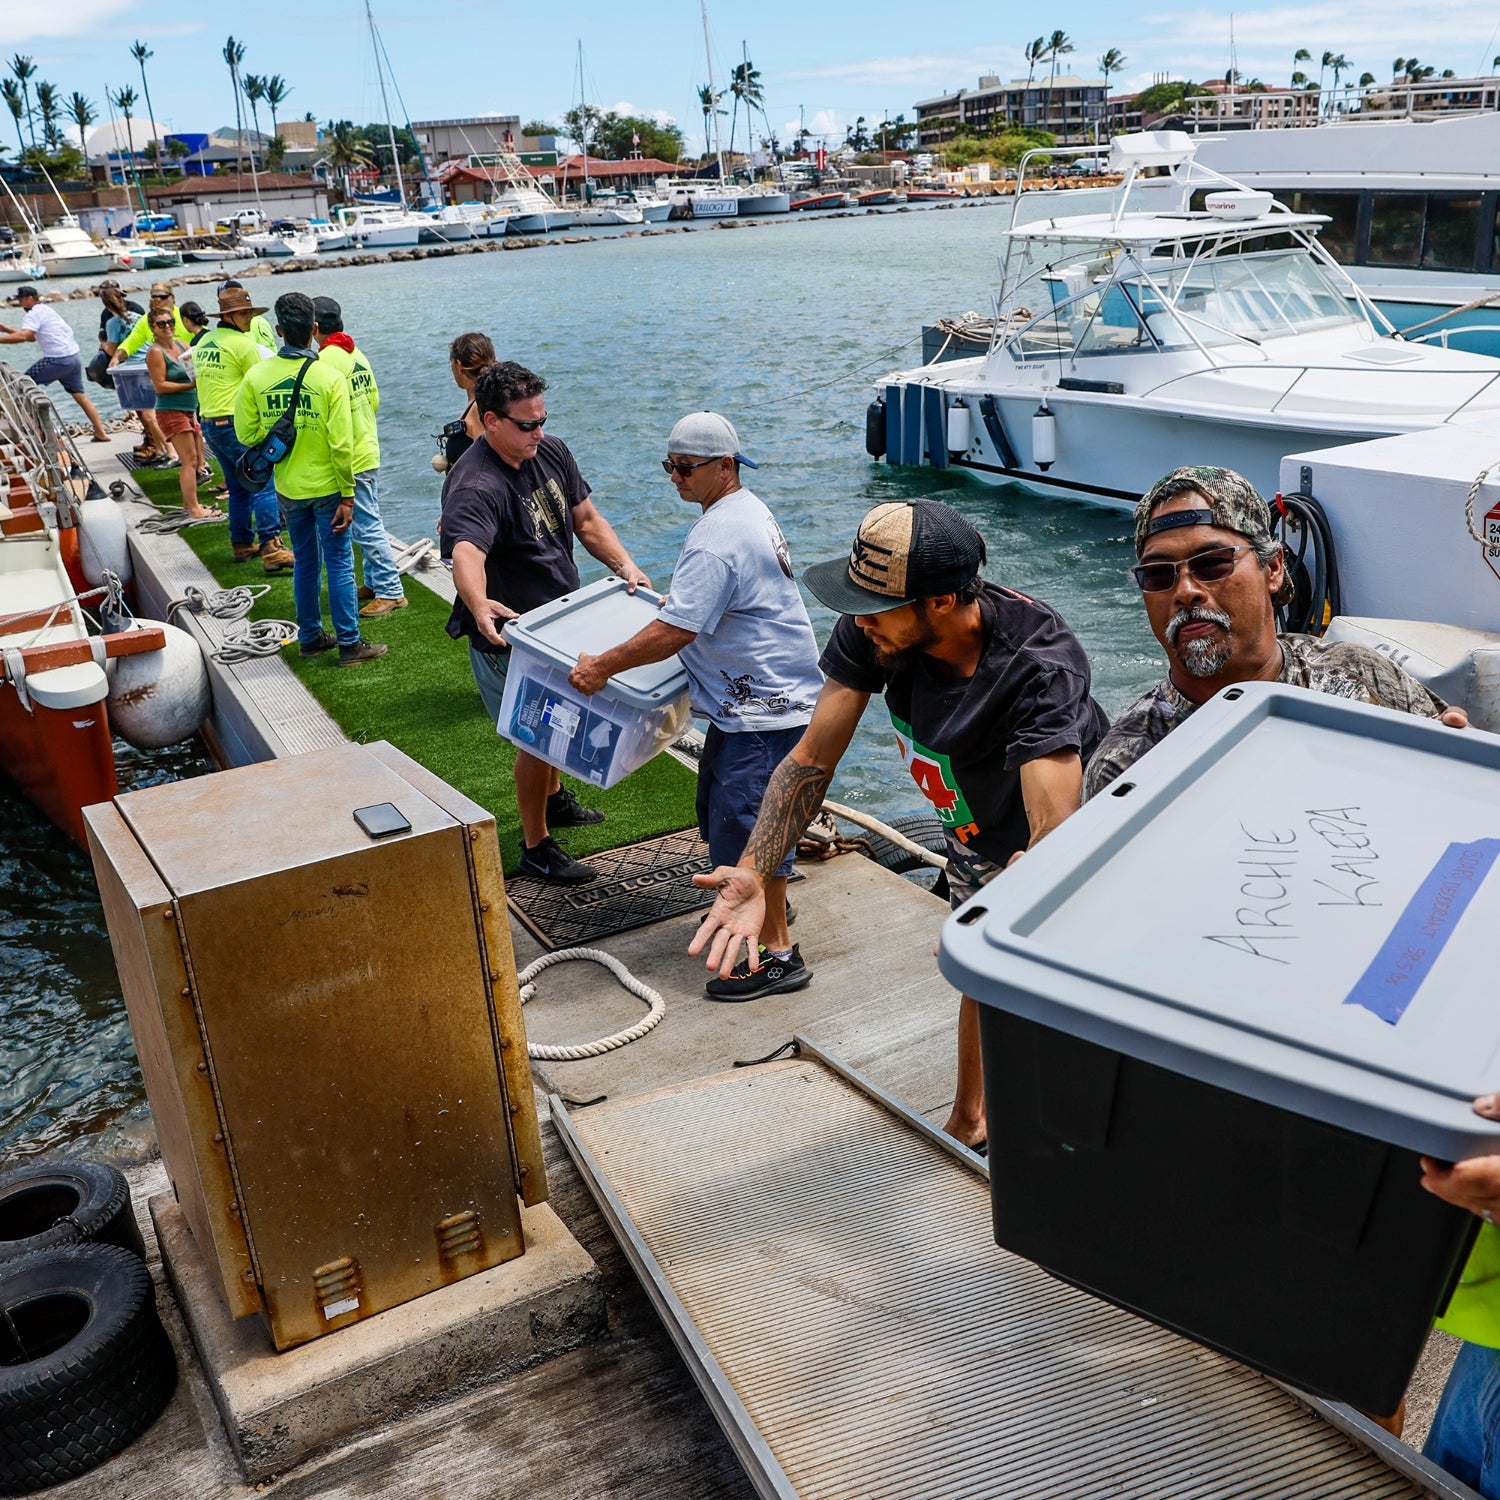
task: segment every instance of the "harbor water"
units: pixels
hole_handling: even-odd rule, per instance
[[[464,407],[447,367],[447,343],[464,330],[488,332],[499,353],[547,376],[548,429],[570,445],[600,507],[652,581],[663,588],[692,517],[659,467],[669,429],[684,412],[705,407],[728,414],[760,471],[742,476],[778,516],[797,567],[846,552],[860,515],[879,500],[932,496],[958,507],[988,539],[989,577],[1056,605],[1078,633],[1093,662],[1096,695],[1112,715],[1159,675],[1161,660],[1127,569],[1133,559],[1125,514],[1012,486],[991,488],[953,471],[890,469],[864,454],[864,414],[875,375],[920,361],[920,324],[989,304],[1002,209],[953,208],[814,220],[786,219],[667,235],[601,236],[597,242],[247,279],[257,304],[293,289],[340,300],[347,329],[369,357],[380,385],[381,505],[390,530],[405,540],[434,536],[442,479],[430,467],[434,433]],[[126,1142],[144,1132],[144,1102],[89,862],[0,782],[0,1154],[41,1149],[105,1129]],[[921,806],[878,703],[873,704],[833,786],[837,799],[880,813]],[[121,774],[133,784],[202,770],[197,751],[126,759]],[[52,303],[77,331],[86,359],[95,347],[98,301]],[[177,298],[215,307],[214,284],[178,288]],[[113,395],[89,385],[106,419],[117,414]],[[807,598],[820,641],[833,618]],[[3,357],[24,367],[30,347],[4,346]],[[65,418],[76,414],[70,399],[52,387]],[[602,570],[581,555],[585,580]]]

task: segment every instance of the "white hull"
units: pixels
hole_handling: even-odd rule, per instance
[[[14,260],[0,260],[0,283],[35,281],[46,279],[46,270],[44,266],[28,264]]]
[[[659,223],[666,222],[670,216],[672,205],[669,201],[642,204],[641,209],[644,222],[649,223]]]
[[[577,211],[577,224],[582,227],[607,227],[639,224],[645,221],[643,211],[638,205],[582,209]]]
[[[426,226],[426,232],[437,242],[460,242],[472,240],[475,236],[475,230],[469,222],[461,221],[432,219]]]
[[[416,246],[420,240],[420,226],[395,225],[356,231],[356,237],[363,247],[369,249],[400,248]]]
[[[534,234],[575,227],[578,222],[578,214],[572,210],[555,209],[539,213],[514,215],[508,221],[507,232],[523,234]]]
[[[689,206],[692,217],[696,219],[720,219],[738,217],[740,210],[739,198],[732,196],[705,196],[689,198]]]
[[[256,235],[247,237],[244,243],[252,249],[256,256],[263,258],[295,258],[316,256],[318,249],[317,240],[311,233],[291,235]]]
[[[336,230],[328,232],[315,232],[316,243],[319,251],[336,251],[348,249],[351,245],[350,235]]]
[[[738,212],[742,215],[770,215],[789,213],[791,202],[790,194],[783,192],[747,192],[740,195]]]
[[[112,257],[106,252],[84,253],[74,254],[42,254],[41,262],[50,277],[97,276],[107,273],[111,268]]]

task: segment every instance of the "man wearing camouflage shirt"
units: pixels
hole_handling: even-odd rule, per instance
[[[1362,645],[1325,642],[1307,635],[1277,635],[1274,609],[1291,598],[1292,586],[1266,503],[1245,478],[1228,469],[1203,466],[1176,469],[1144,496],[1135,510],[1135,539],[1139,563],[1132,571],[1141,589],[1149,623],[1169,658],[1169,675],[1130,706],[1112,725],[1085,769],[1083,800],[1097,794],[1214,695],[1237,682],[1275,681],[1465,726],[1468,718],[1462,709],[1451,708],[1384,656]]]

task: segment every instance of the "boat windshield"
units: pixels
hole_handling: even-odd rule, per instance
[[[1100,277],[1087,290],[1064,299],[1065,275],[1051,280],[1056,305],[1022,329],[1012,342],[1012,353],[1024,359],[1140,352],[1252,342],[1318,331],[1360,322],[1360,316],[1317,262],[1303,250],[1277,251],[1169,261],[1123,262],[1112,278]]]

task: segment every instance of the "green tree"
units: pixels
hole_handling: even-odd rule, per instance
[[[584,103],[569,109],[563,116],[563,131],[580,151],[586,152],[593,147],[598,126],[603,117],[603,112],[596,106]]]
[[[1185,99],[1207,95],[1210,91],[1186,81],[1167,81],[1147,88],[1138,95],[1135,102],[1143,115],[1155,115],[1164,114],[1181,108]]]
[[[68,102],[68,111],[73,122],[79,131],[80,149],[86,163],[86,129],[98,119],[94,106],[81,92],[75,91]]]
[[[1027,86],[1028,90],[1033,82],[1035,69],[1038,64],[1046,60],[1047,52],[1047,43],[1044,37],[1039,36],[1025,46],[1024,51],[1024,56],[1028,63]]]
[[[1073,53],[1076,49],[1064,31],[1055,29],[1047,43],[1047,57],[1050,63],[1050,72],[1044,107],[1044,123],[1050,123],[1050,104],[1061,58],[1066,54]]]
[[[739,107],[743,104],[747,118],[747,134],[749,134],[752,110],[763,107],[763,85],[759,72],[747,58],[733,68],[731,74],[730,91],[734,100],[731,117],[730,149],[733,153],[736,118]]]
[[[236,41],[232,34],[227,40],[221,53],[230,73],[235,109],[236,135],[236,167],[238,175],[243,175],[243,112],[239,69],[245,55],[245,45]]]
[[[281,136],[275,135],[266,146],[264,157],[266,167],[270,170],[278,170],[283,166],[287,149],[287,143]]]
[[[712,132],[711,128],[712,116],[716,113],[721,115],[725,113],[719,107],[720,95],[712,89],[711,85],[706,84],[698,87],[698,98],[704,118],[705,157],[712,149]]]
[[[895,117],[883,120],[879,133],[880,149],[885,152],[906,150],[910,144],[914,144],[917,131],[916,122],[907,122],[903,112]]]
[[[349,120],[330,122],[325,143],[325,158],[329,167],[343,178],[347,190],[347,173],[352,170],[365,170],[373,164],[368,140]]]
[[[1364,89],[1376,83],[1375,75],[1369,72],[1365,72],[1360,75],[1359,84],[1360,89]]]
[[[138,63],[143,89],[143,94],[147,105],[153,143],[160,140],[154,116],[154,109],[149,91],[145,65],[147,60],[155,54],[143,41],[136,40],[131,46],[130,53]],[[160,163],[158,154],[158,172],[160,172]]]
[[[1291,76],[1290,84],[1292,89],[1297,89],[1305,87],[1308,83],[1308,79],[1306,74],[1300,71],[1295,71]]]
[[[142,210],[146,210],[148,205],[136,166],[132,122],[132,112],[139,99],[132,87],[126,86],[119,89],[112,95],[107,94],[116,109],[120,110],[125,122],[125,158],[128,172],[133,175]]]
[[[251,107],[254,133],[257,139],[252,147],[252,154],[258,154],[261,148],[260,133],[258,119],[258,105],[265,98],[266,82],[264,77],[254,74],[246,74],[241,83],[242,90]]]
[[[1300,82],[1305,83],[1306,79],[1305,73],[1301,72],[1300,65],[1304,62],[1310,62],[1311,54],[1308,49],[1300,47],[1294,52],[1292,85],[1293,89],[1299,86],[1299,73],[1300,75]]]
[[[37,114],[42,127],[43,141],[46,152],[55,152],[61,143],[58,121],[61,109],[61,101],[58,86],[43,79],[36,84]]]
[[[1111,47],[1096,62],[1103,76],[1106,96],[1108,95],[1108,85],[1111,74],[1117,74],[1121,72],[1129,60],[1118,48]]]
[[[1334,55],[1331,50],[1325,50],[1322,54],[1320,65],[1320,71],[1318,81],[1319,90],[1321,91],[1325,72],[1332,66]]]
[[[18,154],[25,151],[25,142],[22,132],[22,123],[26,116],[27,107],[19,84],[13,76],[0,80],[0,97],[13,116],[18,140]]]
[[[280,74],[272,74],[265,81],[265,97],[271,113],[273,137],[279,136],[278,113],[279,108],[286,100],[292,90]]]
[[[683,132],[675,123],[663,125],[645,117],[619,114],[612,111],[602,115],[593,137],[599,155],[622,160],[638,149],[643,156],[669,162],[679,161],[685,144]]]
[[[533,120],[523,125],[520,132],[522,136],[536,138],[544,136],[555,135],[561,133],[558,126],[549,122],[538,120]]]
[[[36,145],[33,113],[30,98],[30,79],[35,75],[36,69],[34,62],[30,57],[17,53],[12,59],[10,64],[11,72],[19,86],[23,97],[26,122],[32,147]]]

